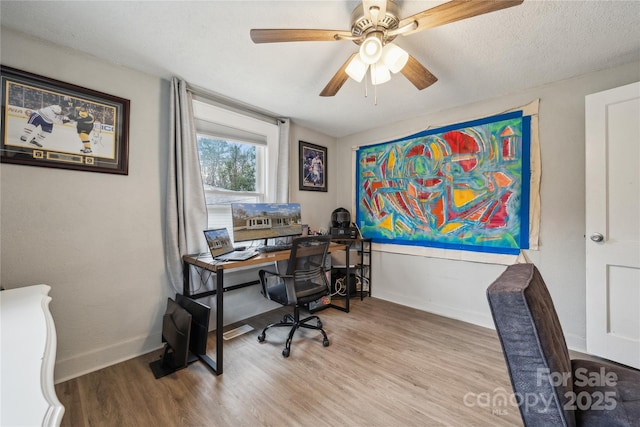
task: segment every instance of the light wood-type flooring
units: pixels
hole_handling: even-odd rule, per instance
[[[263,325],[280,319],[285,312],[284,307],[243,321],[256,329],[224,343],[224,374],[216,377],[201,361],[156,381],[148,365],[161,356],[160,350],[56,385],[56,393],[66,409],[62,426],[221,426],[382,426],[522,426],[517,407],[503,403],[512,391],[500,345],[495,331],[373,298],[353,299],[349,314],[330,308],[319,312],[332,345],[324,348],[318,331],[297,331],[289,358],[285,359],[281,353],[288,329],[274,328],[267,332],[267,341],[261,344],[256,339]],[[210,333],[208,354],[214,358],[215,336]]]

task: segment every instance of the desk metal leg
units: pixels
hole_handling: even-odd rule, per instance
[[[223,294],[224,290],[223,281],[223,269],[219,269],[216,273],[216,363],[217,367],[214,370],[217,376],[223,374]]]
[[[349,302],[350,296],[351,283],[350,264],[350,247],[347,247],[346,256],[346,275],[345,279],[346,287],[345,308],[345,312],[349,313],[350,309],[350,300]]]
[[[186,296],[190,296],[190,265],[187,263],[183,261],[183,295]]]
[[[223,294],[224,290],[223,281],[223,270],[219,269],[216,273],[216,360],[211,359],[206,353],[197,355],[197,357],[211,369],[215,375],[221,375],[223,372]]]
[[[346,290],[345,303],[345,307],[331,303],[328,306],[348,313],[350,309],[349,297],[350,275],[350,268],[349,263],[350,265],[349,254],[349,248],[347,247],[345,259],[346,261],[346,274],[345,281],[347,292]]]

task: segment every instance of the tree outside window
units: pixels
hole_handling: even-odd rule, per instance
[[[204,134],[198,134],[197,139],[201,170],[208,214],[208,226],[212,228],[227,227],[232,235],[231,213],[230,208],[231,203],[255,203],[264,201],[263,186],[260,181],[264,179],[259,171],[264,170],[266,165],[257,164],[266,157],[262,154],[263,147],[254,144],[238,142]]]
[[[256,145],[246,144],[199,135],[198,140],[198,148],[202,175],[204,185],[219,189],[243,192],[256,192]]]

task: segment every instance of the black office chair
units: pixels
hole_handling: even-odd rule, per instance
[[[265,270],[260,270],[259,274],[263,295],[267,298],[286,306],[294,306],[293,315],[287,313],[280,322],[267,325],[258,337],[258,342],[264,342],[267,329],[274,327],[291,327],[282,356],[289,357],[291,344],[295,331],[299,328],[303,328],[319,330],[323,336],[323,346],[329,346],[329,340],[326,333],[322,328],[322,323],[318,316],[312,315],[300,320],[300,309],[311,302],[329,294],[330,290],[325,267],[325,261],[330,241],[330,236],[310,236],[294,238],[291,251],[285,274]],[[315,324],[309,323],[315,320]]]

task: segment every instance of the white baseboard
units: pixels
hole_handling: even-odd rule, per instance
[[[97,349],[65,359],[57,359],[55,367],[55,384],[63,382],[80,376],[145,354],[162,348],[161,334],[155,334],[151,336],[144,336],[110,346]]]
[[[434,303],[424,302],[417,304],[412,300],[406,300],[402,295],[388,294],[376,294],[376,298],[383,299],[392,302],[446,317],[451,318],[487,328],[495,330],[495,325],[491,316],[486,314],[473,311],[467,311]],[[567,347],[571,350],[586,353],[586,341],[585,337],[564,332]]]
[[[161,332],[147,336],[142,336],[107,347],[100,348],[65,359],[57,359],[55,367],[55,384],[60,383],[133,358],[162,349]],[[224,325],[226,325],[281,306],[261,297],[240,306],[234,305],[234,311],[225,311]],[[216,328],[215,321],[215,309],[211,309],[210,332]]]
[[[376,293],[375,297],[381,299],[431,313],[480,326],[492,329],[495,329],[492,317],[488,314],[483,313],[476,311],[461,310],[456,308],[434,303],[422,301],[418,304],[413,299],[406,299],[404,295],[390,294],[384,294]]]
[[[585,337],[582,337],[574,334],[570,334],[564,333],[567,346],[570,350],[578,351],[579,352],[586,353],[586,341]]]
[[[65,359],[57,359],[55,367],[55,384],[63,382],[100,369],[158,350],[162,348],[161,333],[147,336],[143,336],[107,347],[97,349]],[[401,295],[391,294],[376,294],[376,298],[381,299],[438,315],[462,321],[491,329],[496,329],[491,316],[477,311],[462,310],[444,305],[427,302],[416,304],[414,300],[408,300]],[[267,303],[266,307],[261,307],[257,311],[255,306],[248,306],[226,319],[225,324],[237,321],[236,316],[247,318],[247,314],[254,315],[258,312],[267,311],[272,308]],[[586,342],[584,338],[573,334],[565,334],[567,345],[571,350],[586,352]],[[212,318],[216,312],[212,311]]]

